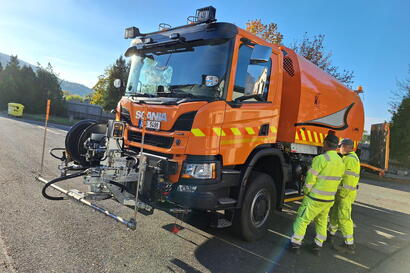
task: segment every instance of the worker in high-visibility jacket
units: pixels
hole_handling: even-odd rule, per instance
[[[335,203],[331,210],[330,214],[329,237],[331,243],[334,244],[334,237],[337,231],[340,230],[344,238],[344,243],[339,246],[334,246],[335,249],[342,252],[354,254],[355,250],[353,234],[354,226],[351,215],[352,205],[356,198],[357,194],[358,184],[360,176],[360,160],[354,151],[354,144],[352,140],[348,139],[343,139],[340,144],[340,152],[343,156],[343,161],[345,165],[345,171],[335,199]]]
[[[315,254],[320,255],[320,251],[327,236],[328,212],[333,205],[335,196],[342,177],[345,171],[343,161],[336,151],[339,141],[337,136],[330,134],[324,139],[324,153],[313,158],[312,165],[307,174],[304,187],[304,191],[305,197],[301,205],[298,210],[297,217],[294,223],[293,228],[294,233],[291,238],[291,242],[289,246],[290,250],[298,254],[300,249],[307,227],[311,221],[315,221],[316,236],[312,245],[312,250]]]

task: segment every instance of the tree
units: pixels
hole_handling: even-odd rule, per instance
[[[271,43],[277,44],[281,44],[283,39],[283,35],[278,31],[278,27],[277,24],[273,23],[266,24],[262,24],[261,19],[254,19],[256,20],[251,20],[246,23],[246,30]]]
[[[370,143],[370,135],[367,130],[364,130],[362,137],[362,140],[361,138],[360,143]]]
[[[313,63],[349,87],[352,87],[354,75],[352,71],[344,70],[340,71],[339,67],[333,65],[331,59],[332,53],[325,50],[324,43],[325,35],[321,34],[309,38],[306,33],[301,41],[289,46],[291,48],[297,53]],[[284,38],[283,34],[279,32],[278,25],[274,23],[263,24],[260,18],[259,19],[251,20],[246,23],[246,30],[271,43],[278,44],[282,44],[283,38]]]
[[[66,101],[75,102],[81,103],[84,102],[84,98],[82,96],[74,94],[69,94],[64,97]]]
[[[0,108],[5,109],[7,108],[7,103],[12,102],[21,102],[21,99],[23,91],[23,87],[21,81],[21,72],[17,56],[11,56],[10,59],[5,68],[1,73],[2,74],[1,78],[0,87]]]
[[[93,88],[95,92],[94,93],[92,99],[92,104],[97,104],[102,106],[104,110],[110,110],[116,107],[117,103],[125,93],[126,84],[128,79],[128,75],[130,66],[121,55],[115,62],[114,64],[106,69],[103,75],[100,75],[97,84]],[[120,79],[122,84],[120,88],[114,87],[113,83],[115,79]]]
[[[57,115],[65,115],[65,109],[66,111],[65,103],[63,99],[63,91],[61,90],[60,81],[57,76],[54,72],[52,67],[49,62],[46,68],[44,68],[40,65],[39,65],[36,73],[38,81],[37,92],[37,100],[40,101],[36,104],[37,108],[35,111],[38,113],[43,113],[46,106],[47,99],[51,99],[51,104],[50,113]]]
[[[396,159],[400,161],[405,164],[410,165],[410,134],[409,136],[410,128],[410,76],[406,80],[397,82],[398,90],[394,94],[402,94],[399,100],[396,96],[396,101],[400,100],[400,102],[392,103],[390,111],[392,113],[391,128],[391,142],[390,140],[391,154],[392,158]],[[410,69],[409,72],[410,75]]]
[[[311,38],[308,37],[306,32],[304,36],[300,42],[295,43],[290,47],[297,53],[313,63],[323,70],[330,74],[341,82],[350,87],[352,86],[354,76],[353,71],[343,70],[341,73],[339,67],[333,65],[331,60],[332,52],[326,52],[324,47],[324,43],[325,35],[322,34],[316,35]]]
[[[60,85],[60,81],[54,72],[50,63],[45,69],[39,64],[35,73],[32,68],[28,66],[21,67],[17,56],[11,56],[9,61],[4,69],[0,71],[0,109],[7,109],[7,103],[12,102],[22,103],[25,107],[25,112],[34,113],[44,113],[47,99],[51,99],[52,101],[51,112],[58,115],[62,115],[65,114],[65,103],[63,100],[63,94]]]

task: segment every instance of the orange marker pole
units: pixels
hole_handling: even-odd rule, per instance
[[[47,100],[46,113],[44,129],[43,145],[42,148],[42,156],[41,160],[40,173],[38,174],[42,175],[44,159],[45,146],[46,142],[46,138],[48,122],[50,109],[50,103],[51,103],[50,99]]]

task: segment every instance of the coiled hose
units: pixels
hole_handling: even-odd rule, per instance
[[[45,184],[42,190],[42,194],[46,199],[53,200],[64,200],[64,197],[59,197],[51,196],[46,193],[47,188],[51,186],[52,184],[66,180],[82,176],[86,174],[85,170],[84,172],[81,172],[64,176],[59,177],[54,179],[50,181]]]

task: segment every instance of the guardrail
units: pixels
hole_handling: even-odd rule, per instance
[[[110,119],[115,119],[115,115],[111,113],[107,112],[105,112],[101,106],[86,103],[72,102],[67,102],[67,114],[70,119],[91,119],[95,120],[99,122],[105,122],[109,120]]]

